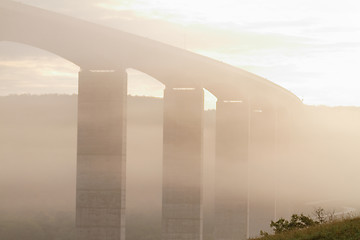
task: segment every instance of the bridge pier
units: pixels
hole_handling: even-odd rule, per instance
[[[276,214],[275,212],[276,208],[276,178],[275,173],[277,170],[275,164],[277,161],[276,157],[277,120],[277,110],[273,107],[263,107],[253,106],[251,111],[250,138],[250,151],[249,172],[251,173],[249,176],[249,215],[250,237],[258,236],[261,230],[268,232],[271,231],[270,224],[271,220],[275,220]]]
[[[203,121],[204,99],[204,93],[202,88],[170,88],[166,87],[164,95],[164,114],[163,137],[163,192],[162,215],[162,240],[202,240],[202,181],[203,147]]]
[[[242,101],[226,101],[218,100],[216,110],[216,143],[215,188],[215,240],[247,240],[247,220],[248,215],[247,211],[248,191],[247,187],[248,183],[247,178],[248,164],[249,130],[249,108],[248,104]]]
[[[94,72],[86,70],[82,70],[79,74],[78,119],[77,175],[76,196],[76,218],[77,240],[125,240],[125,197],[126,119],[126,111],[127,79],[125,71]]]
[[[294,166],[294,162],[292,162],[296,157],[291,155],[295,152],[292,149],[293,142],[293,138],[292,133],[295,127],[292,125],[293,121],[292,116],[291,109],[282,108],[278,109],[277,118],[277,123],[276,156],[277,158],[274,164],[276,168],[274,172],[275,176],[276,192],[276,201],[275,210],[276,214],[275,219],[276,220],[280,218],[290,218],[292,213],[294,213],[289,198],[289,191],[290,187],[286,185],[284,180],[289,178],[284,174],[283,169],[290,169]]]

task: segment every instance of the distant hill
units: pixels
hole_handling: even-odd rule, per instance
[[[77,95],[62,95],[51,94],[47,95],[20,95],[0,96],[0,108],[1,112],[0,125],[13,124],[35,124],[46,125],[53,124],[76,125],[77,113]],[[128,113],[128,123],[133,124],[137,123],[148,124],[162,124],[163,112],[163,99],[161,98],[137,96],[127,96],[128,105],[127,109]],[[206,111],[205,116],[214,115],[214,111]]]

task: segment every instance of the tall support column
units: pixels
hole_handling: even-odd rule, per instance
[[[164,97],[163,162],[163,191],[162,224],[162,240],[202,240],[202,172],[203,150],[203,122],[204,94],[202,88],[165,88]]]
[[[285,108],[279,108],[277,115],[277,148],[276,146],[277,151],[276,155],[277,157],[275,165],[276,169],[274,173],[276,177],[275,181],[277,186],[276,191],[276,215],[275,220],[282,218],[288,219],[291,215],[293,213],[291,207],[289,195],[289,191],[292,189],[296,190],[290,185],[289,181],[284,181],[284,179],[291,179],[291,171],[287,171],[293,166],[292,157],[290,157],[291,150],[290,148],[292,140],[291,135],[291,117],[289,109]],[[286,171],[283,170],[286,169]]]
[[[125,240],[125,187],[126,131],[126,104],[127,86],[126,71],[119,71],[101,72],[81,71],[79,75],[78,120],[77,175],[76,198],[76,216],[77,240]]]
[[[275,165],[276,159],[276,139],[277,113],[274,107],[259,107],[253,106],[251,113],[250,155],[249,168],[250,173],[249,178],[249,206],[250,212],[249,216],[250,232],[250,237],[259,236],[260,230],[271,232],[270,222],[275,219],[276,194],[275,173],[277,170]]]
[[[247,222],[248,218],[247,207],[248,200],[247,175],[248,168],[249,124],[249,108],[247,103],[240,101],[222,101],[218,100],[216,110],[216,153],[215,176],[215,240],[243,240],[247,239]]]

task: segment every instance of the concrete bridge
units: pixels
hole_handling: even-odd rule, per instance
[[[260,151],[252,151],[257,158],[266,158],[269,162],[275,158],[276,150],[276,143],[280,141],[281,129],[290,118],[289,111],[302,104],[298,98],[288,91],[263,78],[221,62],[145,38],[48,11],[7,0],[1,0],[0,5],[0,40],[21,43],[42,49],[55,54],[79,66],[78,125],[76,206],[77,240],[125,240],[125,230],[126,128],[127,67],[144,72],[166,85],[164,97],[163,154],[163,173],[162,232],[163,240],[177,239],[198,240],[202,239],[202,184],[204,88],[217,97],[216,116],[216,156],[215,239],[238,240],[246,239],[249,218],[248,209],[248,187],[247,164],[250,152],[256,145],[250,143],[264,141],[266,146]],[[273,211],[272,203],[269,209]]]

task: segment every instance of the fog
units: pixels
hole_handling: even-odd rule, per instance
[[[357,189],[360,150],[357,146],[360,130],[358,123],[360,119],[360,108],[344,107],[304,106],[298,114],[291,116],[291,125],[278,123],[276,141],[270,141],[273,133],[261,127],[260,122],[272,122],[260,112],[253,112],[249,154],[248,173],[250,225],[250,232],[255,236],[261,229],[267,230],[269,222],[261,222],[258,218],[270,219],[284,217],[296,212],[303,212],[309,214],[317,207],[322,207],[329,211],[343,212],[351,209],[358,211],[360,195]],[[74,218],[75,204],[77,96],[59,96],[55,95],[39,96],[22,96],[0,97],[1,118],[0,123],[0,157],[1,161],[0,176],[0,211],[3,216],[42,213],[53,215],[59,212],[67,213]],[[126,204],[127,232],[128,239],[139,239],[146,235],[150,239],[159,238],[161,231],[162,151],[162,136],[163,106],[162,99],[145,97],[128,97],[127,156]],[[203,165],[204,239],[213,239],[215,148],[215,111],[205,111],[204,116],[204,160]]]
[[[1,96],[13,92],[76,92],[77,86],[79,95],[16,95],[0,97],[0,239],[44,240],[49,239],[79,239],[124,239],[126,221],[126,236],[127,240],[154,239],[202,239],[207,240],[220,239],[244,238],[246,231],[251,237],[259,235],[260,230],[270,231],[270,221],[289,217],[294,213],[310,214],[319,206],[339,216],[356,215],[360,209],[360,193],[357,189],[360,149],[357,144],[360,134],[360,108],[315,106],[304,105],[297,96],[266,79],[219,61],[159,42],[88,22],[11,1],[1,1],[0,6],[0,41],[10,41],[3,48],[1,64],[7,68],[2,72],[4,88],[0,88]],[[222,54],[232,56],[237,48],[250,54],[238,62],[253,68],[260,67],[249,48],[262,48],[270,52],[281,51],[275,46],[288,44],[289,38],[270,37],[252,41],[251,33],[241,47],[231,47]],[[217,47],[223,43],[232,44],[246,38],[247,33],[233,35],[230,30],[231,39],[220,34],[202,45],[208,30],[204,29],[205,35],[194,34],[192,44],[206,54],[211,46]],[[204,110],[204,90],[218,99],[218,110]],[[150,92],[163,98],[127,96],[132,88],[139,88],[136,92]],[[142,28],[145,35],[169,40],[168,32],[163,30],[149,34]],[[138,75],[136,84],[127,85],[127,75]],[[269,57],[263,67],[269,68],[277,58]],[[73,74],[80,69],[78,86]],[[34,54],[40,49],[39,58],[34,61]],[[148,77],[155,79],[152,84],[147,83]],[[17,44],[20,48],[12,53]]]

